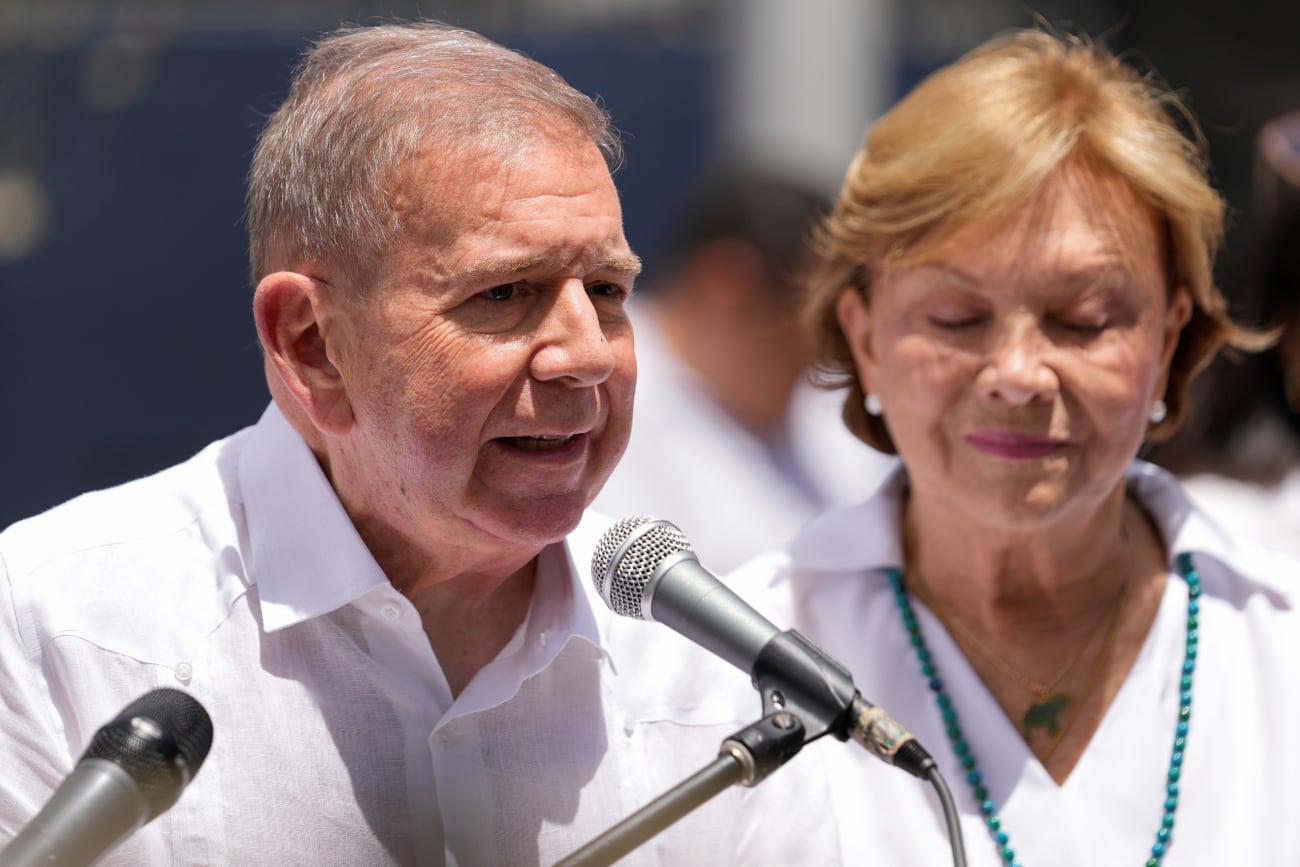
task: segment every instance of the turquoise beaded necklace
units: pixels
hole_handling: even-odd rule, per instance
[[[1009,867],[1019,867],[1008,835],[985,786],[974,754],[961,729],[957,714],[922,635],[900,572],[890,567],[886,573],[912,646],[941,714],[951,746],[984,817],[986,826],[1003,863]],[[1145,867],[1158,867],[1170,845],[1179,795],[1179,783],[1190,719],[1193,676],[1199,640],[1199,600],[1201,593],[1201,582],[1189,552],[1178,555],[1179,570],[1188,587],[1188,597],[1185,648],[1180,681],[1180,704],[1167,777],[1163,817]]]

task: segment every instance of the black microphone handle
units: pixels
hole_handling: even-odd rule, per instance
[[[751,676],[756,662],[768,642],[780,632],[777,628],[702,566],[693,551],[682,551],[664,559],[644,589],[645,597],[649,599],[650,618],[673,629]],[[663,580],[671,572],[672,580]]]
[[[784,708],[798,715],[810,740],[830,732],[843,741],[850,736],[848,712],[857,694],[850,673],[809,640],[793,630],[782,632],[703,566],[692,551],[686,550],[664,557],[642,591],[649,607],[648,618],[668,626],[748,674],[763,698],[765,714]]]
[[[0,853],[0,867],[87,867],[150,819],[150,807],[138,785],[124,769],[113,761],[97,758],[82,759],[51,797],[45,806]]]

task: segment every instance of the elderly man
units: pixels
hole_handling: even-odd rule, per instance
[[[272,400],[261,420],[175,467],[119,488],[86,495],[0,534],[0,843],[18,833],[71,771],[92,733],[138,695],[164,685],[192,692],[210,712],[216,734],[211,756],[175,806],[111,851],[110,864],[548,864],[562,858],[710,762],[723,739],[762,714],[746,678],[661,626],[614,617],[589,590],[588,562],[606,522],[583,512],[619,459],[628,438],[635,376],[632,333],[624,308],[639,266],[625,238],[610,169],[618,149],[604,113],[545,67],[467,31],[424,22],[346,29],[323,38],[303,57],[286,100],[264,128],[248,178],[254,314]],[[641,863],[821,863],[834,857],[835,840],[817,831],[828,811],[813,760],[802,758],[756,789],[730,789],[632,854]]]

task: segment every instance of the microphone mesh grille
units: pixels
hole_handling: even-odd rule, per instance
[[[667,558],[680,552],[693,550],[690,543],[678,527],[669,522],[645,516],[633,516],[619,521],[606,532],[596,547],[592,562],[592,580],[611,609],[620,615],[643,620],[642,606],[645,588],[661,563]],[[619,557],[618,552],[626,544],[626,548]],[[605,586],[607,579],[609,584],[607,593]]]
[[[213,726],[208,713],[196,699],[184,692],[168,688],[159,688],[143,695],[129,705],[113,720],[98,730],[82,757],[112,760],[130,775],[150,805],[151,819],[170,807],[205,760],[213,740]]]

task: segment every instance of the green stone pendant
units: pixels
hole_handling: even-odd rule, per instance
[[[1029,706],[1022,719],[1026,737],[1030,736],[1034,728],[1045,728],[1049,734],[1054,735],[1060,730],[1059,714],[1070,702],[1069,697],[1062,693],[1057,693]]]

